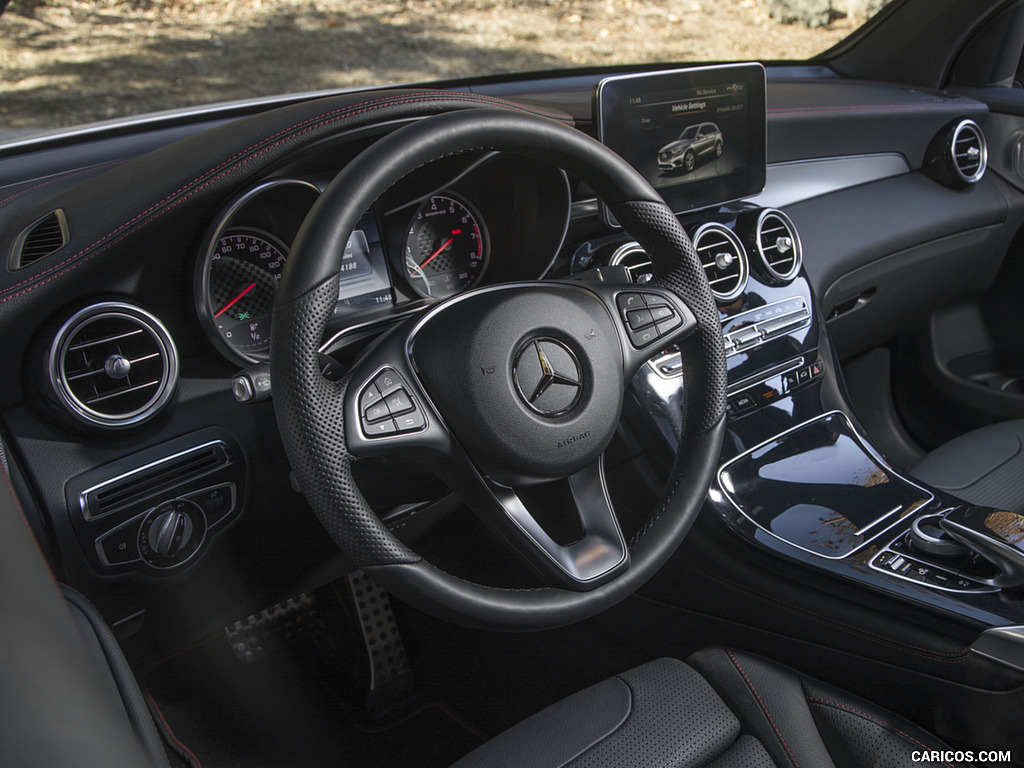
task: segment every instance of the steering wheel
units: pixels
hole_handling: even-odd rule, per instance
[[[406,602],[452,621],[481,628],[523,631],[550,628],[588,618],[628,596],[650,578],[678,547],[702,505],[719,459],[724,429],[726,371],[719,317],[702,265],[681,225],[652,187],[620,157],[579,131],[553,121],[512,111],[473,109],[430,117],[392,132],[359,155],[327,187],[300,229],[278,288],[272,323],[271,365],[276,415],[286,452],[311,507],[335,542],[363,571]],[[339,272],[345,242],[361,216],[381,194],[418,167],[455,153],[499,150],[557,164],[595,190],[621,224],[652,257],[654,278],[644,286],[593,281],[547,281],[491,286],[468,291],[431,308],[385,335],[336,383],[322,378],[317,350],[337,300]],[[448,466],[447,481],[500,538],[538,572],[547,586],[529,589],[496,588],[467,581],[435,567],[401,542],[374,514],[353,479],[353,460],[394,451],[415,452]],[[683,435],[663,496],[628,544],[619,526],[605,481],[602,457],[615,432],[629,380],[653,353],[670,344],[679,344],[683,363]],[[566,479],[584,535],[566,546],[549,537],[516,490],[554,479]]]

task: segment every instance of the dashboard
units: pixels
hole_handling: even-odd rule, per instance
[[[440,112],[478,107],[527,110],[598,134],[591,106],[597,75],[573,75],[531,82],[477,86],[476,92],[396,90],[376,96],[389,120],[378,120],[359,93],[297,103],[235,120],[175,126],[139,135],[139,145],[84,142],[62,160],[59,152],[0,161],[5,203],[0,209],[6,259],[0,280],[0,366],[20,372],[0,387],[5,453],[24,496],[38,501],[29,521],[54,552],[65,579],[91,594],[116,621],[159,606],[166,589],[203,592],[228,563],[241,570],[244,600],[255,600],[254,583],[274,589],[257,563],[274,562],[275,580],[298,580],[316,551],[328,558],[331,548],[313,521],[281,517],[279,510],[305,506],[276,436],[269,377],[255,372],[265,395],[241,403],[230,382],[241,371],[265,366],[269,350],[268,325],[276,284],[323,189],[362,149],[400,125]],[[928,176],[934,141],[952,125],[985,123],[986,105],[964,96],[843,80],[821,70],[768,70],[765,157],[752,150],[746,163],[763,168],[765,191],[724,203],[718,191],[681,215],[715,292],[729,367],[729,415],[736,451],[799,424],[834,378],[836,354],[858,354],[913,313],[915,300],[927,304],[975,290],[968,281],[931,273],[911,299],[871,271],[884,263],[883,277],[919,263],[910,248],[935,249],[964,274],[993,274],[1022,213],[1020,202],[1005,181],[990,171],[965,188]],[[325,373],[336,378],[387,329],[471,288],[541,279],[608,279],[646,283],[651,260],[629,235],[603,220],[595,194],[561,168],[484,149],[426,165],[405,177],[365,212],[347,241],[339,273],[339,292],[320,346]],[[408,531],[446,487],[411,461],[396,467],[367,460],[361,482],[386,521]],[[634,384],[657,434],[671,447],[680,417],[650,403],[670,402],[681,384],[679,352],[650,341],[651,361]],[[736,133],[724,119],[687,116],[687,121],[716,126],[733,149]],[[657,319],[638,311],[633,333],[657,335]],[[208,617],[240,595],[199,600]],[[693,171],[708,176],[715,168],[713,145]],[[660,134],[642,154],[650,160],[664,145]],[[895,212],[893,200],[903,201],[913,218]],[[60,239],[46,251],[44,235]]]

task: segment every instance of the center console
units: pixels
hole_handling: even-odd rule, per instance
[[[610,78],[595,88],[594,103],[601,139],[618,151],[659,189],[691,237],[718,304],[728,371],[727,433],[719,468],[706,503],[712,515],[752,545],[808,567],[807,573],[828,575],[985,629],[1024,623],[1024,603],[1011,593],[1024,582],[1024,517],[969,507],[959,500],[914,480],[890,464],[870,443],[849,407],[829,338],[803,265],[802,243],[794,223],[780,210],[731,201],[757,194],[765,181],[763,71],[747,67],[715,67]],[[655,355],[633,381],[638,401],[661,437],[674,451],[682,428],[677,391],[685,385],[678,350],[666,349]],[[583,271],[607,253],[606,264],[623,266],[640,283],[649,271],[643,252],[624,235],[589,244],[574,256],[573,269]]]

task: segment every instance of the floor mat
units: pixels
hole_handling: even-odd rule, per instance
[[[243,663],[221,635],[155,665],[144,677],[147,696],[165,735],[175,742],[186,763],[209,768],[276,768],[330,766],[447,766],[485,740],[475,728],[438,703],[427,703],[384,727],[376,726],[361,712],[359,691],[339,677],[336,665],[329,664],[321,651],[310,641],[289,642],[269,650],[255,662]]]

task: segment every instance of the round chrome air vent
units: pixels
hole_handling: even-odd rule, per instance
[[[802,248],[795,226],[791,220],[780,211],[773,209],[766,209],[759,215],[755,228],[755,244],[759,259],[759,271],[770,284],[782,284],[790,282],[798,275],[802,262]]]
[[[980,127],[977,123],[969,119],[965,119],[956,125],[953,132],[949,150],[952,167],[957,175],[964,183],[971,184],[978,182],[984,174],[987,167],[987,143]]]
[[[694,246],[703,265],[715,298],[722,303],[732,302],[742,294],[746,286],[749,273],[749,266],[746,252],[741,242],[729,228],[717,223],[706,223],[696,230],[692,238]]]
[[[653,266],[650,256],[635,240],[619,246],[609,259],[609,265],[625,267],[633,283],[647,283],[653,275]]]
[[[49,373],[53,388],[61,402],[77,419],[89,424],[113,428],[129,427],[151,418],[166,404],[172,395],[178,379],[178,358],[173,342],[164,326],[151,314],[129,304],[109,302],[90,306],[73,315],[59,330],[50,348]]]

